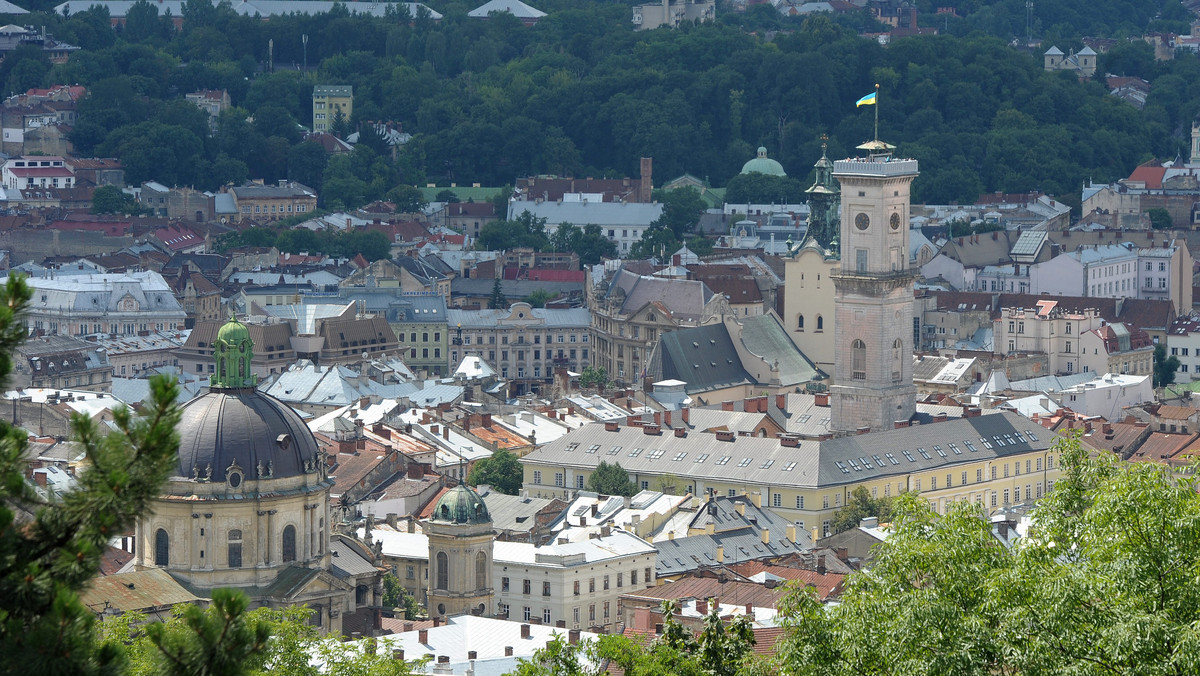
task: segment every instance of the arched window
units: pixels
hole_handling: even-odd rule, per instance
[[[242,532],[238,529],[233,529],[228,532],[228,555],[227,560],[229,568],[240,568],[242,565]]]
[[[893,380],[898,380],[901,378],[902,368],[902,359],[903,347],[901,339],[895,339],[893,346],[893,369],[892,376]]]
[[[160,528],[156,531],[155,538],[155,566],[166,567],[169,563],[169,537],[166,531]]]
[[[282,558],[283,562],[291,562],[296,560],[296,530],[294,526],[289,525],[284,528],[282,536]]]
[[[864,341],[857,339],[852,342],[852,379],[866,379],[866,347]]]
[[[440,590],[448,590],[448,558],[446,552],[438,552],[435,558],[436,562],[436,580],[435,589]]]
[[[798,315],[797,328],[798,330],[803,331],[805,327],[805,320],[804,315]]]
[[[484,552],[477,552],[476,563],[476,591],[484,591],[487,587],[487,558]]]
[[[816,331],[823,331],[823,316],[818,315],[816,322]]]

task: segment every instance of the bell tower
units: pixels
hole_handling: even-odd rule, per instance
[[[841,210],[840,236],[841,266],[833,276],[835,288],[835,343],[837,351],[831,396],[833,430],[847,433],[865,426],[874,430],[891,429],[896,421],[909,420],[915,411],[916,390],[912,377],[914,299],[914,275],[909,265],[909,225],[910,185],[919,173],[917,160],[892,157],[893,146],[877,140],[858,146],[867,156],[834,161],[832,175],[840,182]]]

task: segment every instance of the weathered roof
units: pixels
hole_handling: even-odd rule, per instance
[[[492,0],[468,12],[468,16],[474,18],[485,18],[493,12],[506,12],[522,19],[536,19],[546,16],[546,13],[536,9],[518,0]]]
[[[192,603],[202,599],[183,587],[162,568],[149,568],[144,570],[93,578],[80,594],[80,600],[91,609],[98,612],[110,607],[120,612],[139,611],[168,607],[181,603]]]
[[[742,366],[735,347],[724,323],[666,332],[661,336],[658,349],[661,356],[662,379],[677,379],[687,383],[686,391],[690,393],[710,391],[752,382],[751,378]]]

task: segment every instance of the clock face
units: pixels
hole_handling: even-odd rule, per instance
[[[900,218],[899,214],[894,212],[890,217],[890,226],[893,231],[900,229]]]
[[[859,212],[855,217],[855,226],[860,230],[865,230],[869,227],[870,221],[869,216],[865,213]]]

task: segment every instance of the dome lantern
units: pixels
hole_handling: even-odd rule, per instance
[[[226,324],[221,327],[213,344],[216,373],[210,378],[210,387],[227,389],[256,387],[257,377],[252,373],[251,366],[253,355],[253,342],[247,328],[233,316]]]

